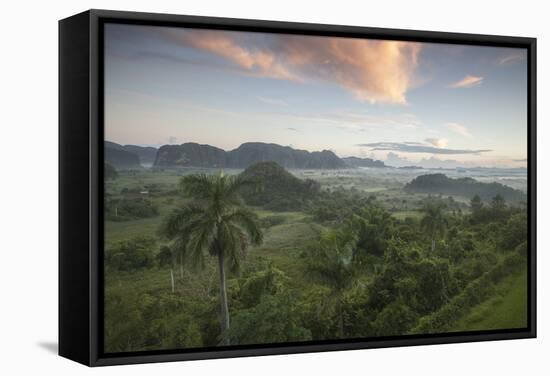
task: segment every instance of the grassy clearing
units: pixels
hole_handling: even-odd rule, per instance
[[[527,325],[527,274],[525,268],[522,271],[503,280],[497,287],[497,294],[493,297],[471,309],[469,313],[463,317],[451,331],[467,331],[516,328],[525,328]]]
[[[262,246],[251,248],[246,263],[253,266],[262,260],[269,261],[274,266],[283,271],[295,281],[301,281],[304,277],[303,272],[297,259],[301,257],[301,253],[310,242],[318,237],[318,235],[322,230],[322,226],[316,224],[303,222],[306,217],[303,213],[284,212],[278,214],[286,216],[285,223],[271,227],[264,232],[264,240]]]
[[[119,241],[128,240],[140,236],[156,236],[157,231],[161,221],[161,216],[156,217],[122,222],[105,221],[106,244],[112,244]]]
[[[315,224],[300,222],[307,216],[302,213],[294,212],[277,212],[261,211],[260,216],[280,215],[285,217],[285,223],[265,229],[263,245],[249,249],[249,254],[243,265],[243,270],[256,267],[260,264],[268,262],[288,275],[297,286],[303,282],[304,274],[297,259],[301,256],[301,252],[307,243],[316,238],[322,227]],[[153,268],[128,272],[106,273],[106,285],[110,293],[127,291],[127,289],[154,294],[158,292],[165,292],[170,291],[170,268]],[[206,257],[206,269],[198,273],[186,269],[181,277],[179,269],[174,271],[176,278],[176,291],[195,297],[204,299],[210,289],[217,287],[217,271],[214,259]],[[107,222],[107,238],[109,243],[132,238],[141,235],[155,235],[162,217],[148,219],[136,220],[125,222]],[[240,276],[234,275],[229,275],[230,280]]]
[[[383,187],[367,187],[362,189],[363,192],[372,193],[385,191],[389,188]]]
[[[154,202],[158,205],[159,211],[159,215],[155,217],[149,218],[137,219],[126,221],[116,222],[118,221],[105,221],[105,239],[107,245],[120,241],[127,240],[140,236],[157,236],[157,231],[162,221],[171,210],[177,206],[176,201],[167,203],[165,198],[153,198]]]
[[[411,210],[408,210],[404,211],[400,211],[392,213],[392,216],[397,219],[402,220],[409,218],[421,219],[423,217],[423,213],[419,211]]]
[[[166,190],[175,189],[182,174],[175,172],[154,172],[147,170],[146,171],[126,172],[119,172],[119,177],[115,180],[106,182],[106,190],[112,194],[118,194],[123,188],[132,189],[143,189],[145,186],[156,185]]]
[[[254,207],[253,210],[257,214],[259,218],[264,218],[272,216],[277,216],[284,217],[286,222],[296,222],[304,220],[308,216],[302,212],[277,212],[266,210],[260,208]]]

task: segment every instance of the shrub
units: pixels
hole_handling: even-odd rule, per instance
[[[511,216],[503,227],[501,231],[500,239],[498,243],[500,248],[506,250],[514,250],[517,246],[521,244],[527,240],[527,216],[525,212],[522,212]]]
[[[288,279],[282,271],[270,265],[266,270],[259,271],[254,273],[240,283],[239,297],[241,305],[248,308],[258,304],[263,296],[268,295],[274,295],[283,289],[284,282]]]
[[[157,262],[160,268],[161,267],[168,266],[173,264],[173,259],[172,250],[167,246],[165,245],[161,247],[159,252],[156,256]]]
[[[416,322],[418,316],[400,297],[393,302],[387,305],[377,316],[373,324],[376,335],[380,336],[401,335],[406,333]]]
[[[198,319],[193,314],[198,307],[191,307],[184,298],[171,294],[160,294],[140,293],[131,289],[126,291],[111,290],[106,294],[105,307],[105,349],[110,352],[122,352],[144,350],[151,348],[185,348],[202,346],[206,342],[202,325],[216,317],[207,314]]]
[[[295,296],[289,292],[279,294],[273,295],[264,295],[259,304],[251,308],[238,311],[233,315],[230,329],[228,330],[226,334],[231,344],[274,343],[311,340],[311,332],[303,326],[296,311],[297,304]]]
[[[286,217],[283,215],[275,215],[271,216],[268,216],[261,219],[260,222],[261,227],[265,228],[269,228],[278,225],[282,224],[286,222]]]
[[[153,250],[156,245],[156,239],[145,236],[140,236],[131,240],[121,241],[117,243],[113,246],[106,249],[105,258],[106,266],[112,268],[125,271],[150,267],[154,264]]]

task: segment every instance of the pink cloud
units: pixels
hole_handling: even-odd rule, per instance
[[[503,57],[499,60],[499,64],[501,65],[505,65],[512,64],[519,62],[524,61],[526,57],[525,53],[523,51],[521,52],[515,53],[507,55]]]
[[[238,32],[193,30],[192,32],[180,33],[176,31],[166,30],[172,40],[193,48],[221,57],[236,65],[246,73],[268,78],[317,83],[334,84],[343,88],[354,95],[357,100],[373,103],[379,102],[405,104],[407,91],[411,88],[415,70],[418,65],[418,57],[422,47],[421,43],[344,38],[266,34],[265,39],[254,39],[248,34]]]
[[[328,38],[296,36],[285,36],[282,48],[282,52],[291,67],[300,72],[301,76],[318,81],[323,81],[336,84],[353,93],[358,100],[372,102],[406,103],[406,94],[412,85],[413,75],[418,63],[418,56],[421,49],[421,44],[404,42],[341,38]]]
[[[222,57],[230,61],[245,70],[251,73],[255,73],[266,77],[291,80],[298,80],[298,77],[294,76],[283,66],[277,61],[274,55],[266,51],[248,49],[239,45],[239,44],[231,35],[236,33],[213,31],[195,31],[183,34],[176,31],[167,30],[164,34],[169,36],[174,40],[184,44],[189,47],[205,51]]]
[[[461,80],[453,83],[448,86],[451,88],[468,88],[480,85],[482,82],[484,78],[479,76],[468,75]]]

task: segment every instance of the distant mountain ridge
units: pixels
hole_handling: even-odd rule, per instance
[[[140,168],[145,165],[152,165],[156,159],[157,149],[153,147],[146,147],[134,145],[122,145],[109,141],[105,141],[104,145],[105,161],[118,169],[135,169]]]
[[[139,156],[134,153],[126,151],[123,146],[109,141],[105,141],[104,146],[104,155],[105,161],[112,166],[117,169],[132,169],[141,168],[140,163]]]
[[[123,147],[125,151],[131,152],[138,155],[141,165],[153,165],[155,160],[158,149],[154,147],[148,147],[133,145],[124,145]]]
[[[187,143],[180,145],[164,145],[158,151],[154,166],[159,167],[203,167],[226,168],[246,168],[256,163],[272,161],[287,169],[333,169],[346,168],[348,164],[331,151],[327,150],[311,152],[271,143],[249,142],[241,145],[235,149],[228,151],[208,145],[204,145],[196,143]]]
[[[387,167],[382,161],[366,158],[350,157],[340,158],[330,150],[315,151],[311,152],[271,143],[251,142],[241,144],[238,148],[228,151],[210,145],[191,142],[178,145],[165,145],[158,148],[133,145],[123,145],[105,140],[105,161],[118,169],[134,169],[149,166],[161,168],[195,167],[210,168],[226,168],[245,169],[256,163],[272,161],[286,169],[336,169],[362,167]]]

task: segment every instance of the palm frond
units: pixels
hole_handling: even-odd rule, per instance
[[[206,213],[201,218],[189,224],[186,229],[190,234],[190,238],[188,244],[189,247],[198,252],[207,251],[212,254],[215,239],[217,232],[217,219],[213,216]]]
[[[195,220],[201,217],[205,214],[205,208],[199,205],[191,203],[192,204],[187,204],[173,210],[164,220],[158,230],[159,235],[162,237],[170,240],[182,235],[182,230]]]
[[[216,179],[212,175],[202,174],[191,174],[193,175],[188,175],[181,178],[179,184],[180,189],[187,195],[195,199],[200,200],[208,200],[214,196],[215,192],[216,183]]]
[[[223,220],[227,222],[236,224],[241,227],[246,233],[250,239],[251,243],[255,245],[259,245],[263,240],[263,233],[259,225],[258,217],[255,213],[248,209],[244,208],[236,208],[224,216]]]
[[[234,204],[239,204],[242,202],[240,194],[241,189],[246,186],[253,184],[253,182],[239,176],[233,177],[227,177],[226,186],[225,188],[227,197],[231,199],[231,201],[236,200]]]
[[[196,202],[209,206],[214,210],[220,213],[233,206],[241,206],[243,203],[240,194],[241,188],[249,183],[249,182],[237,176],[223,175],[224,174],[216,175],[196,174],[182,177],[179,184],[180,188],[185,195],[191,198]]]
[[[220,239],[223,246],[224,257],[231,271],[235,273],[239,272],[242,261],[246,257],[247,237],[244,231],[239,227],[229,222],[223,222],[220,233]]]
[[[204,255],[203,250],[191,248],[188,244],[190,239],[189,236],[177,238],[172,244],[174,254],[180,254],[181,258],[183,264],[191,266],[194,270],[202,270],[205,264]]]

